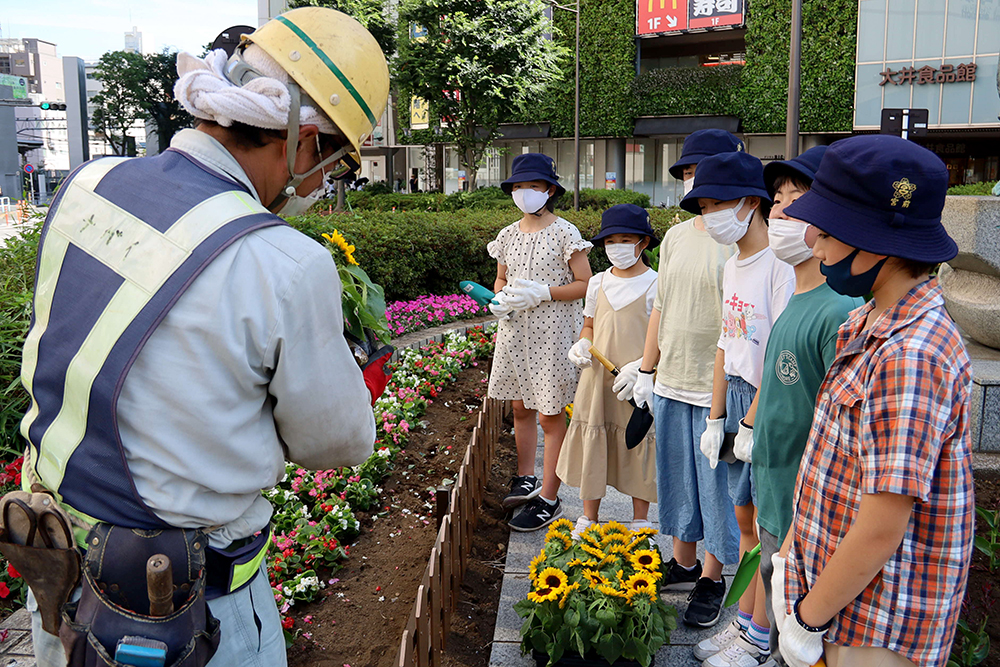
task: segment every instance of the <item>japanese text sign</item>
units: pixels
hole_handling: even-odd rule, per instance
[[[744,0],[637,0],[637,36],[721,27],[729,27],[742,25],[744,21]]]
[[[977,65],[973,63],[961,63],[957,66],[944,63],[938,70],[927,65],[919,68],[909,67],[903,67],[898,72],[888,67],[879,74],[883,77],[879,85],[883,87],[887,84],[902,85],[908,83],[912,85],[939,84],[961,82],[975,82]]]

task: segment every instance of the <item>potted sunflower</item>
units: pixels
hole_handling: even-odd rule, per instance
[[[386,316],[386,306],[383,288],[373,282],[354,257],[356,248],[346,240],[342,233],[335,229],[330,234],[323,233],[322,237],[326,242],[326,247],[334,258],[342,287],[342,307],[345,320],[345,332],[352,349],[360,364],[364,366],[372,355],[381,347],[389,342],[391,337]]]
[[[670,634],[676,627],[676,610],[659,599],[661,555],[649,538],[657,532],[649,528],[632,531],[616,521],[589,527],[578,543],[571,538],[572,523],[564,518],[551,524],[540,554],[532,560],[529,570],[532,590],[513,607],[524,621],[521,628],[521,649],[523,653],[532,652],[539,667],[571,667],[607,664],[619,667],[653,665],[656,651],[669,640]]]

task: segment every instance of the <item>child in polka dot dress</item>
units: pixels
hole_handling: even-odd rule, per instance
[[[525,214],[522,219],[504,228],[487,247],[490,256],[497,260],[496,302],[491,308],[500,319],[488,392],[490,398],[513,401],[515,430],[518,455],[518,471],[502,504],[508,508],[525,505],[509,524],[513,530],[532,531],[543,527],[563,515],[558,496],[560,481],[554,472],[567,427],[563,409],[573,401],[580,371],[566,357],[583,324],[582,304],[592,272],[586,255],[593,245],[582,238],[578,228],[553,213],[553,201],[565,192],[556,175],[554,161],[543,154],[529,153],[515,157],[510,178],[501,185]],[[544,433],[544,459],[542,481],[534,476],[537,444],[536,415]]]

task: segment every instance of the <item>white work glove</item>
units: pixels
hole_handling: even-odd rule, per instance
[[[774,620],[778,632],[781,633],[786,617],[785,576],[786,559],[775,553],[771,555],[771,561],[773,568],[771,579],[771,603]]]
[[[507,295],[501,291],[495,295],[494,299],[490,302],[488,307],[493,315],[501,319],[507,316],[514,310],[508,302]]]
[[[642,361],[641,358],[628,363],[621,367],[612,388],[617,395],[618,401],[627,401],[633,398],[633,391]]]
[[[750,464],[754,442],[753,427],[745,424],[744,420],[741,419],[739,423],[739,429],[734,442],[734,455],[739,460]]]
[[[824,649],[823,640],[827,630],[815,632],[802,626],[794,613],[786,618],[780,629],[779,642],[780,653],[786,664],[790,667],[813,667],[822,658]]]
[[[530,280],[520,279],[515,279],[512,284],[505,287],[503,291],[511,297],[510,302],[516,310],[536,307],[542,302],[551,300],[551,294],[548,286]]]
[[[706,429],[701,436],[700,445],[700,450],[709,460],[710,464],[710,468],[714,470],[717,467],[725,435],[724,432],[724,426],[725,418],[714,419],[706,418]]]
[[[648,406],[651,412],[654,381],[652,373],[644,373],[640,371],[633,389],[633,397],[636,407],[642,408]]]
[[[586,368],[592,366],[592,356],[589,350],[593,342],[585,338],[581,338],[571,347],[568,353],[568,357],[569,361],[579,368]]]

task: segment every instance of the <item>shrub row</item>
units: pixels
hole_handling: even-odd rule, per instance
[[[996,185],[998,181],[986,181],[981,183],[966,185],[958,185],[950,187],[947,194],[952,195],[975,195],[982,196],[991,195],[993,189]]]
[[[437,192],[407,194],[401,193],[378,194],[365,191],[347,192],[347,202],[352,209],[364,211],[417,211],[450,212],[465,210],[506,210],[517,216],[517,211],[510,196],[505,194],[499,187],[484,187],[470,193],[463,192],[447,195]],[[650,205],[649,195],[628,190],[584,189],[580,193],[580,208],[604,210],[612,205],[630,203],[645,207]],[[573,192],[567,192],[555,203],[558,209],[571,209],[573,204]],[[333,203],[327,200],[318,205],[318,209],[327,209]]]
[[[496,275],[496,262],[487,254],[486,247],[502,228],[518,218],[517,212],[464,210],[453,212],[400,211],[392,212],[371,211],[326,215],[314,214],[290,219],[290,224],[312,238],[320,240],[321,234],[337,229],[357,248],[354,256],[373,280],[384,287],[387,300],[405,300],[428,294],[454,294],[461,280],[472,280],[491,288]],[[564,217],[578,227],[585,239],[596,235],[600,227],[600,210],[562,211]],[[650,210],[654,228],[661,236],[677,218],[684,219],[691,216],[677,208]],[[594,271],[605,270],[609,266],[603,252],[591,252],[590,257]]]

